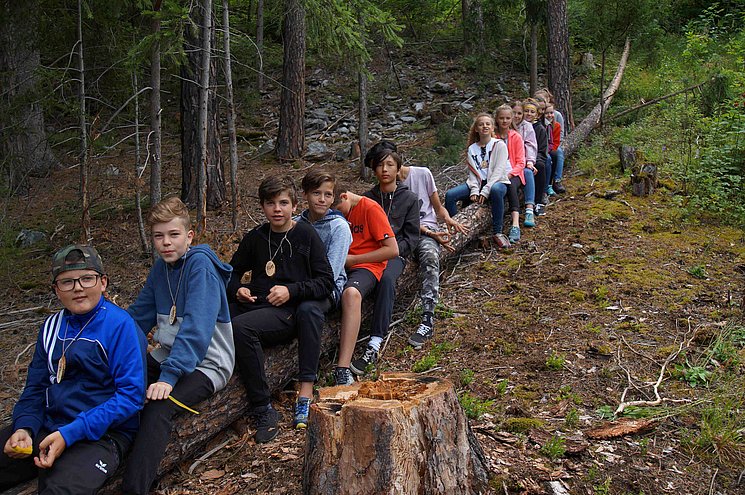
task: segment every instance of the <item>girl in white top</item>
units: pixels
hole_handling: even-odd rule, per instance
[[[476,116],[469,132],[467,155],[468,175],[466,182],[447,191],[445,197],[445,207],[450,215],[454,216],[457,211],[456,202],[461,201],[464,207],[471,203],[483,204],[488,199],[491,206],[492,215],[493,241],[501,248],[511,247],[507,238],[502,232],[504,213],[504,199],[510,180],[508,176],[511,170],[507,157],[508,153],[506,144],[494,136],[495,123],[491,115],[487,113],[481,113]]]

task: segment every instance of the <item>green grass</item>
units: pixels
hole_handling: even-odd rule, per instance
[[[565,441],[563,438],[556,435],[554,435],[541,447],[540,452],[547,457],[553,460],[556,460],[564,456],[566,452]]]
[[[493,400],[480,399],[480,398],[468,392],[464,392],[459,395],[459,401],[465,412],[468,418],[475,419],[479,419],[484,414],[493,410],[494,402]]]
[[[546,360],[545,364],[546,368],[553,371],[557,371],[561,370],[564,366],[566,362],[566,356],[563,354],[553,352]]]

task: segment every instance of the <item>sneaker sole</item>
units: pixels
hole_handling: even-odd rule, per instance
[[[275,439],[277,436],[279,432],[279,428],[275,428],[268,433],[272,436],[266,437],[267,438],[257,439],[254,435],[254,439],[256,443],[267,443]]]
[[[365,374],[365,372],[366,371],[357,369],[353,364],[350,364],[349,370],[355,375],[360,376]]]
[[[424,344],[425,343],[422,343],[416,342],[411,339],[409,339],[408,342],[415,350],[418,350],[422,348]]]
[[[307,427],[307,422],[299,422],[295,424],[295,429],[306,429]]]

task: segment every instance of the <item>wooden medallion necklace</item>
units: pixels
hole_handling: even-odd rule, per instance
[[[268,240],[268,247],[270,258],[267,262],[265,266],[265,272],[269,277],[273,277],[276,272],[276,266],[273,261],[281,249],[283,244],[287,238],[287,236],[294,226],[294,224],[291,228],[286,231],[278,246],[273,255],[272,256],[271,243],[271,226],[269,227]]]
[[[75,341],[79,338],[83,331],[88,325],[96,316],[100,309],[100,307],[88,320],[81,328],[69,344],[65,347],[65,342],[67,334],[69,327],[69,320],[66,321],[65,333],[65,337],[63,339],[63,348],[61,356],[59,360],[57,369],[56,378],[57,383],[61,382],[64,376],[66,368],[66,352]]]
[[[177,286],[176,294],[174,295],[171,289],[170,280],[168,270],[168,263],[165,264],[166,273],[166,277],[168,286],[169,294],[172,300],[172,304],[169,315],[169,324],[174,325],[176,321],[177,317],[176,302],[180,288],[181,282],[185,269],[186,260],[185,259],[182,265]]]

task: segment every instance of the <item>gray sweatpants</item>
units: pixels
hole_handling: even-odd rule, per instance
[[[434,309],[439,299],[439,284],[440,256],[441,246],[435,239],[425,236],[421,236],[414,253],[419,265],[419,269],[422,280],[421,298],[423,311],[425,313],[434,313]]]

